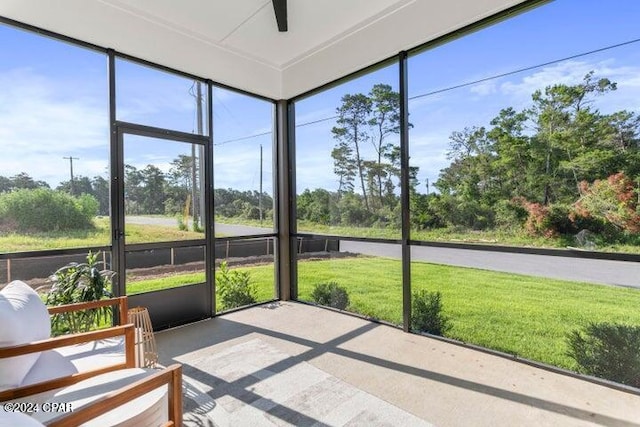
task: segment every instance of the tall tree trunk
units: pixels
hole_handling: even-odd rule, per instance
[[[550,194],[549,176],[550,170],[551,147],[549,146],[547,153],[546,159],[545,176],[546,180],[545,184],[544,191],[543,205],[547,206],[549,204]]]
[[[356,125],[354,136],[354,143],[356,151],[356,158],[359,176],[360,178],[362,191],[365,203],[365,207],[367,211],[370,211],[369,203],[368,199],[365,185],[364,180],[364,174],[362,162],[359,151],[358,129]]]

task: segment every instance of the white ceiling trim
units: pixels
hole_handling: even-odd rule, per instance
[[[289,99],[434,39],[520,3],[525,0],[290,0],[289,33],[278,33],[274,16],[269,9],[272,0],[0,0],[0,15],[21,22],[174,69],[232,87],[274,99]]]
[[[250,15],[239,24],[231,31],[220,40],[220,43],[223,43],[230,37],[245,25],[247,25],[256,15],[260,13],[263,9],[271,4],[271,0],[269,0],[259,8],[253,13]]]
[[[369,26],[374,25],[378,22],[385,19],[389,16],[408,6],[418,0],[402,0],[371,17],[359,23],[355,26],[333,37],[298,56],[282,64],[281,70],[288,68],[326,49],[328,49]]]
[[[283,98],[290,99],[394,56],[404,50],[409,50],[432,40],[479,21],[518,4],[524,0],[476,0],[469,2],[459,0],[457,3],[465,3],[467,8],[451,8],[452,0],[413,1],[361,29],[350,36],[334,42],[330,48],[323,49],[283,70],[282,75]],[[425,31],[421,24],[426,16],[432,17],[430,31]],[[395,37],[384,37],[392,33]]]
[[[118,0],[96,0],[104,5],[119,10],[122,12],[181,35],[185,36],[248,60],[254,61],[277,71],[282,71],[282,67],[275,63],[267,61],[262,58],[224,44],[213,39],[201,33],[164,19],[128,4],[125,4]],[[240,24],[221,39],[225,40],[248,22],[254,16],[272,2],[268,0]]]

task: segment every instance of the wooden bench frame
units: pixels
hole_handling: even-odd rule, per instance
[[[0,348],[0,359],[18,356],[62,347],[120,336],[124,336],[125,344],[125,361],[104,367],[17,388],[0,391],[0,402],[25,397],[47,391],[72,385],[91,377],[117,370],[135,367],[135,332],[133,324],[126,324],[128,307],[127,296],[109,299],[57,306],[48,308],[50,315],[109,306],[118,306],[119,325],[99,330],[65,335],[20,345]],[[166,384],[169,388],[169,421],[165,426],[182,426],[182,376],[181,365],[175,364],[136,382],[124,387],[96,402],[51,423],[52,426],[70,426],[85,422],[156,388]]]

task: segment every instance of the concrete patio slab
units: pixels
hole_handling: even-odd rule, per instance
[[[185,374],[185,421],[187,425],[368,425],[507,426],[521,425],[576,426],[598,425],[621,426],[640,426],[640,396],[434,339],[405,333],[394,328],[324,309],[294,302],[279,302],[232,313],[209,320],[157,333],[161,363],[182,362]]]

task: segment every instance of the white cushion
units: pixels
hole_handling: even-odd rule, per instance
[[[79,372],[73,363],[58,352],[54,350],[50,350],[42,352],[37,360],[24,378],[20,385],[20,386],[24,386],[38,383],[65,376],[72,375]]]
[[[0,410],[0,427],[14,427],[18,426],[23,427],[41,427],[45,425],[26,414],[19,412],[5,412],[4,410]]]
[[[0,291],[0,347],[5,347],[18,345],[49,338],[51,331],[50,318],[46,307],[36,292],[26,283],[19,281],[13,281]],[[32,353],[26,355],[9,358],[0,359],[0,389],[4,389],[16,387],[21,383],[40,355],[40,353]]]
[[[21,383],[22,386],[29,385],[73,374],[79,372],[84,372],[125,362],[124,337],[116,337],[107,339],[63,347],[43,352]]]
[[[105,396],[119,389],[151,375],[157,371],[138,368],[130,368],[111,372],[89,378],[70,386],[14,400],[13,402],[50,403],[60,403],[75,411],[100,400]],[[161,425],[168,420],[168,388],[165,384],[141,396],[131,400],[82,425],[88,427],[116,426],[121,427],[153,426]],[[62,419],[65,414],[61,413],[40,411],[32,415],[37,420],[46,424]]]

